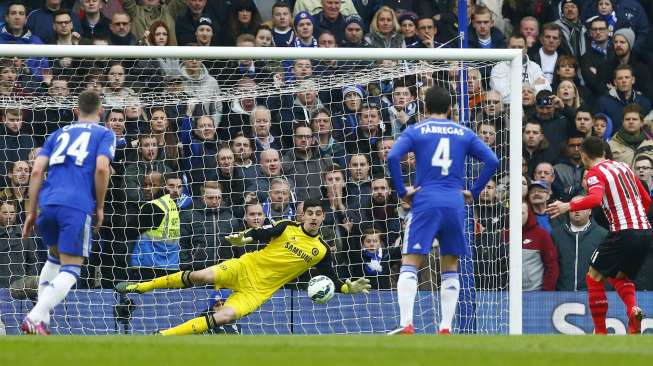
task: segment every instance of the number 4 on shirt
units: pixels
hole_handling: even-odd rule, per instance
[[[70,136],[66,131],[58,136],[56,143],[56,147],[49,161],[50,166],[64,163],[66,156],[71,156],[75,158],[75,164],[79,166],[83,165],[85,159],[89,154],[88,149],[89,141],[91,136],[91,132],[83,132],[70,144]],[[65,155],[61,155],[65,152]]]
[[[450,158],[450,142],[449,138],[441,138],[432,157],[431,164],[433,166],[441,168],[441,175],[446,177],[449,173],[449,169],[452,164],[452,160]]]

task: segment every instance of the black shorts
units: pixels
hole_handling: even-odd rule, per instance
[[[590,263],[592,267],[604,276],[613,277],[622,272],[627,275],[630,279],[635,279],[643,263],[647,256],[648,251],[653,242],[653,230],[638,230],[630,229],[617,232],[610,232],[606,238],[598,247],[591,256]]]

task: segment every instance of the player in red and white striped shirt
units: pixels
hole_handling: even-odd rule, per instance
[[[605,278],[613,286],[626,306],[628,318],[628,333],[641,333],[642,310],[636,305],[635,285],[630,279],[636,276],[647,254],[649,246],[653,238],[653,232],[646,214],[651,203],[649,194],[630,167],[624,163],[605,159],[605,146],[603,141],[596,137],[588,137],[581,146],[581,156],[583,163],[588,170],[586,177],[588,196],[565,203],[557,201],[549,205],[547,212],[554,218],[569,211],[589,209],[601,205],[610,225],[610,233],[592,255],[590,267],[586,279],[588,290],[589,303],[595,328],[594,332],[598,334],[607,334],[606,319],[608,304],[604,287]]]

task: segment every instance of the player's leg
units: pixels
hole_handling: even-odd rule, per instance
[[[149,281],[139,282],[120,282],[115,286],[115,290],[120,293],[144,293],[149,292],[155,289],[179,289],[204,285],[212,285],[217,282],[218,270],[218,264],[204,269],[196,271],[182,271],[160,277],[155,278]]]
[[[441,286],[440,290],[441,304],[441,320],[439,328],[441,333],[450,333],[452,328],[453,319],[456,311],[456,307],[460,291],[460,281],[458,273],[458,267],[459,257],[454,255],[440,255],[441,275]]]
[[[442,229],[438,234],[440,242],[440,256],[441,278],[440,296],[441,306],[441,321],[439,327],[439,332],[445,334],[450,333],[452,329],[452,325],[460,292],[460,280],[458,271],[459,263],[459,258],[470,253],[468,240],[465,234],[465,210],[462,208],[444,208],[440,209],[443,222]]]
[[[606,319],[608,308],[608,303],[605,291],[604,278],[597,270],[590,265],[589,270],[586,276],[586,281],[588,292],[588,303],[594,325],[594,334],[607,334]]]
[[[53,216],[52,210],[46,207],[41,212],[37,219],[37,223],[36,223],[39,233],[48,249],[48,257],[39,275],[38,294],[38,299],[40,299],[42,292],[59,273],[61,265],[59,258],[59,254],[57,247],[59,228]]]
[[[400,323],[398,328],[388,333],[389,335],[400,334],[410,334],[414,333],[413,322],[413,313],[418,284],[418,271],[422,266],[424,262],[424,257],[430,252],[437,228],[437,224],[434,224],[434,219],[430,212],[426,211],[424,212],[412,212],[407,215],[406,220],[406,226],[403,243],[402,258],[402,264],[397,284],[397,292],[400,311]]]
[[[222,325],[231,323],[238,319],[236,311],[232,307],[224,306],[214,313],[209,313],[204,316],[194,318],[179,325],[159,332],[160,335],[168,336],[177,335],[181,335],[200,334],[205,332],[212,328]]]
[[[59,254],[55,246],[53,246],[48,249],[48,254],[47,259],[39,275],[38,290],[38,295],[37,299],[40,298],[43,291],[50,283],[56,276],[60,272],[61,263],[59,259]]]

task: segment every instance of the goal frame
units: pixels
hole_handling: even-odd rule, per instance
[[[131,46],[63,45],[25,45],[5,44],[0,46],[0,57],[54,57],[93,58],[172,58],[187,59],[191,58],[206,59],[268,59],[283,60],[303,58],[322,60],[414,60],[437,61],[507,61],[510,65],[510,79],[511,93],[509,101],[510,122],[509,141],[509,187],[509,228],[509,334],[522,334],[522,296],[521,207],[521,168],[522,144],[521,137],[522,105],[521,101],[522,81],[522,51],[514,49],[423,49],[399,48],[284,48],[262,47],[195,47],[173,46],[151,46],[147,47]]]

